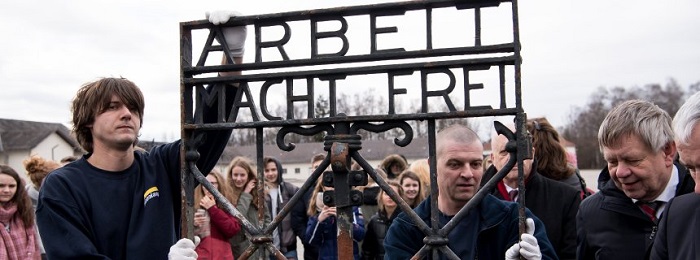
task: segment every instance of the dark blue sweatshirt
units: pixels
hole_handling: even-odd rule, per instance
[[[108,172],[94,167],[87,162],[88,155],[51,173],[46,179],[41,191],[37,211],[38,225],[49,259],[166,259],[169,247],[175,243],[179,237],[180,216],[179,141],[154,148],[149,153],[135,152],[135,161],[128,169],[118,172]]]
[[[89,153],[79,160],[54,171],[47,176],[40,192],[37,210],[37,223],[49,259],[145,259],[149,260],[166,259],[170,248],[180,236],[181,195],[180,168],[180,141],[155,147],[148,152],[135,152],[134,162],[128,169],[118,172],[105,171],[94,167],[88,163]],[[201,172],[207,173],[214,167],[225,147],[232,129],[206,131],[204,140],[197,149],[200,155],[197,165]],[[217,122],[216,108],[218,103],[214,103],[205,108],[203,122]],[[236,88],[230,85],[226,90],[226,105],[233,104]]]

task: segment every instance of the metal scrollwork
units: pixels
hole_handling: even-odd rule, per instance
[[[407,123],[403,121],[391,121],[378,124],[374,124],[367,122],[357,122],[352,125],[351,129],[351,133],[355,133],[361,129],[377,133],[387,131],[396,128],[402,129],[405,134],[404,139],[394,138],[394,143],[399,146],[404,147],[412,142],[413,136],[413,130],[411,126]]]
[[[281,128],[277,134],[276,139],[277,146],[284,151],[292,151],[295,147],[294,143],[285,144],[284,137],[289,133],[294,133],[306,136],[311,136],[325,131],[328,136],[334,134],[334,128],[329,125],[317,125],[312,127],[308,128],[297,126],[286,126]]]

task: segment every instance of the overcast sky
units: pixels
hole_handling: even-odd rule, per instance
[[[70,124],[69,104],[76,91],[83,83],[107,76],[124,76],[140,86],[146,98],[146,107],[142,139],[171,140],[179,136],[179,22],[204,19],[204,13],[209,10],[232,9],[248,15],[371,3],[378,1],[340,1],[332,0],[314,1],[266,0],[244,1],[156,1],[130,0],[112,1],[78,0],[71,1],[5,0],[0,2],[0,111],[0,118],[4,118]],[[557,126],[564,126],[573,106],[582,106],[599,86],[639,86],[650,83],[666,84],[669,78],[675,78],[683,88],[700,80],[700,21],[697,17],[700,1],[694,0],[660,1],[643,0],[637,1],[603,0],[580,1],[537,0],[520,2],[519,11],[523,62],[522,71],[523,107],[529,116],[546,116]]]

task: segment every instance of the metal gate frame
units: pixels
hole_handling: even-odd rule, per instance
[[[226,211],[239,219],[245,232],[250,235],[252,244],[240,258],[246,259],[256,250],[269,250],[279,259],[286,259],[272,244],[272,233],[308,189],[312,188],[325,169],[330,166],[333,172],[324,176],[324,185],[334,185],[333,199],[338,209],[338,259],[353,259],[352,224],[352,207],[362,202],[362,193],[353,192],[352,187],[366,182],[367,174],[385,191],[426,235],[426,244],[413,258],[419,258],[432,251],[434,259],[441,252],[451,259],[459,259],[447,246],[447,236],[455,225],[518,163],[520,197],[520,233],[524,232],[525,226],[522,160],[531,157],[531,143],[524,128],[526,118],[521,101],[521,64],[517,0],[486,0],[464,1],[426,0],[299,11],[261,15],[235,17],[224,25],[216,26],[205,20],[180,23],[181,63],[181,109],[182,163],[181,174],[183,199],[182,236],[193,238],[193,190],[198,182],[211,192]],[[249,221],[208,182],[195,164],[199,156],[196,151],[198,141],[205,137],[208,131],[243,128],[256,129],[257,169],[259,183],[263,182],[263,128],[280,128],[276,138],[278,147],[285,151],[292,151],[295,144],[284,142],[286,134],[296,134],[309,136],[325,132],[324,150],[329,154],[268,226],[255,226]],[[430,113],[425,109],[421,113],[396,114],[394,110],[391,97],[389,115],[347,116],[335,110],[335,82],[348,76],[381,73],[400,75],[406,71],[420,71],[423,75],[443,72],[452,68],[481,68],[498,66],[501,97],[499,108],[466,106],[463,111],[457,111],[448,98],[446,91],[426,91],[421,100],[426,104],[428,97],[445,96],[449,111]],[[507,148],[511,155],[506,165],[440,230],[437,225],[436,120],[505,115],[515,115],[516,133],[496,122],[496,131],[510,139]],[[407,122],[413,120],[427,121],[432,202],[431,223],[424,223],[361,155],[362,141],[357,132],[361,130],[379,133],[397,128],[404,132],[403,138],[394,140],[395,145],[406,146],[413,140],[413,130]],[[261,112],[268,121],[262,121],[254,114],[254,122],[236,122],[236,116],[227,112],[241,108],[257,109],[251,97],[248,82],[265,81],[263,92],[271,85],[287,80],[317,78],[329,81],[331,117],[315,119],[311,108],[307,119],[294,119],[288,108],[287,119],[271,116],[267,110],[265,97],[261,96]],[[415,10],[426,10],[427,49],[414,51],[394,50],[378,50],[373,41],[370,54],[347,55],[347,38],[343,38],[347,28],[346,16],[369,15],[374,23],[376,17],[398,15]],[[432,9],[449,7],[474,10],[475,40],[473,46],[450,48],[432,48]],[[493,45],[481,45],[481,9],[498,6],[505,1],[512,4],[513,42]],[[222,39],[222,27],[253,25],[255,29],[256,58],[254,63],[235,64],[226,44],[217,45],[214,38]],[[310,58],[290,59],[282,47],[290,36],[288,21],[310,21],[312,33]],[[263,73],[234,76],[207,77],[202,74],[235,71],[252,71],[268,69],[367,62],[416,59],[414,58],[436,58],[430,61],[371,66]],[[339,37],[346,44],[338,53],[318,54],[318,39]],[[506,66],[514,66],[515,107],[507,107],[505,98]],[[192,59],[192,31],[208,31],[208,36],[196,65]],[[280,26],[286,30],[283,39],[273,42],[262,42],[261,29],[269,26]],[[201,107],[218,104],[218,123],[203,124]],[[235,108],[228,108],[214,100],[225,100],[224,88],[231,88],[238,84]],[[204,65],[210,52],[223,52],[230,65]],[[261,49],[278,47],[283,61],[262,61]],[[325,21],[339,21],[342,27],[337,31],[318,32],[317,24]],[[498,54],[503,56],[480,58],[440,59],[451,55]],[[395,27],[376,28],[376,22],[371,29],[372,36],[395,31]],[[308,101],[308,97],[288,95],[286,104]],[[350,172],[350,160],[355,160],[365,172]],[[390,88],[389,95],[405,94],[406,90]],[[263,196],[263,185],[257,185],[258,196]],[[204,85],[209,85],[213,92],[205,91]],[[313,96],[313,85],[306,90]],[[265,208],[260,200],[257,208]],[[248,102],[241,101],[244,94]],[[264,218],[261,210],[259,220]]]

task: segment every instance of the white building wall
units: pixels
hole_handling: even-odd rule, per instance
[[[67,156],[71,156],[75,155],[73,151],[74,151],[70,144],[67,142],[57,134],[53,133],[46,138],[35,147],[32,150],[32,155],[38,155],[46,159],[58,161]]]
[[[35,147],[30,150],[16,150],[8,153],[8,160],[7,164],[20,174],[19,175],[25,178],[25,182],[29,181],[26,171],[23,164],[24,160],[33,155],[37,155],[49,160],[53,160],[58,161],[65,156],[74,155],[73,149],[70,144],[63,139],[56,133],[52,133]]]
[[[283,175],[284,180],[294,184],[300,186],[311,176],[312,170],[309,162],[305,162],[301,163],[287,163],[282,166],[286,169],[286,173],[287,174]],[[377,168],[381,161],[382,160],[369,160],[368,163],[374,167]],[[299,173],[296,173],[297,168],[299,171]]]
[[[14,169],[17,173],[25,179],[25,182],[28,182],[29,180],[23,165],[23,161],[29,156],[30,152],[29,150],[17,150],[7,153],[8,157],[7,165]]]

